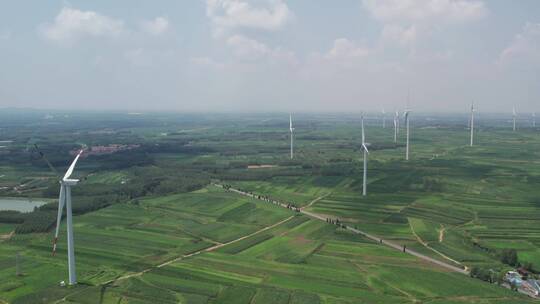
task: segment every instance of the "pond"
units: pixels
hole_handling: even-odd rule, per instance
[[[21,198],[0,198],[0,210],[13,210],[23,212],[29,212],[33,211],[34,207],[38,207],[47,203],[48,202],[37,200],[33,200],[31,201],[27,199]]]

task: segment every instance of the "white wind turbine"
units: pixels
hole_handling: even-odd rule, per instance
[[[290,158],[293,159],[294,155],[293,144],[294,130],[292,122],[292,114],[290,114]]]
[[[384,108],[382,108],[382,122],[383,128],[386,128],[386,113]]]
[[[364,116],[363,113],[361,118],[362,138],[362,144],[361,148],[363,151],[363,196],[367,196],[367,164],[369,151],[367,147],[368,144],[365,141],[364,120]]]
[[[533,128],[536,128],[536,114],[534,111],[532,114],[533,120],[532,124]]]
[[[513,110],[513,130],[515,133],[516,129],[516,117],[517,115],[516,110],[514,105]]]
[[[410,124],[409,115],[411,111],[408,109],[407,108],[404,112],[404,115],[406,127],[406,160],[409,160],[410,144],[409,146],[410,140]]]
[[[471,110],[470,127],[470,146],[472,147],[474,143],[474,117],[475,119],[474,112],[475,114],[474,101],[471,105]]]
[[[394,121],[394,143],[397,143],[397,138],[399,131],[399,115],[398,111],[395,112]]]
[[[58,210],[55,237],[53,243],[53,256],[56,252],[56,248],[64,205],[66,206],[67,220],[67,235],[68,257],[69,279],[69,285],[73,285],[77,283],[75,266],[74,241],[72,215],[71,187],[77,184],[79,180],[77,179],[69,179],[81,154],[83,151],[81,149],[66,172],[64,176],[60,181],[61,188],[60,189]]]

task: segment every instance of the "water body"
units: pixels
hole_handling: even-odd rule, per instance
[[[23,212],[30,212],[34,210],[34,207],[38,207],[42,205],[46,204],[46,202],[37,200],[37,201],[32,200],[32,201],[26,200],[28,199],[16,198],[0,198],[0,210],[11,210]]]

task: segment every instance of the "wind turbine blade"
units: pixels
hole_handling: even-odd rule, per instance
[[[66,172],[66,173],[63,178],[64,180],[69,178],[73,172],[73,171],[78,160],[83,151],[84,150],[80,150],[79,152],[70,166]]]
[[[66,199],[65,192],[65,186],[62,184],[60,189],[59,200],[57,218],[56,228],[55,232],[55,236],[53,242],[53,250],[52,255],[54,256],[56,252],[57,243],[58,239],[60,225],[63,212],[63,210],[65,203],[65,197]]]
[[[369,151],[366,145],[366,144],[363,143],[362,146],[365,151],[369,154]]]
[[[290,114],[290,130],[292,131],[293,130],[292,119],[292,114]]]
[[[49,161],[45,156],[45,154],[41,151],[37,145],[38,144],[34,144],[34,146],[36,150],[39,154],[40,156],[46,163],[52,172],[59,178],[60,178],[60,174],[59,173]]]
[[[364,118],[363,115],[361,120],[362,136],[362,144],[363,146],[365,142],[365,138],[364,123]]]

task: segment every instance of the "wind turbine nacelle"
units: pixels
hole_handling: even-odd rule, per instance
[[[78,179],[65,179],[60,182],[60,183],[64,183],[63,184],[68,186],[72,186],[76,185],[79,181]]]

